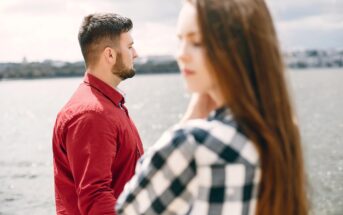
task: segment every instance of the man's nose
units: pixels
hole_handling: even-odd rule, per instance
[[[137,58],[138,56],[138,54],[135,48],[133,48],[133,58]]]

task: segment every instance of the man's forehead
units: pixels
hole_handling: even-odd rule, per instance
[[[130,30],[129,32],[125,32],[121,33],[120,38],[120,40],[126,43],[133,43],[133,39],[131,35],[131,34]]]

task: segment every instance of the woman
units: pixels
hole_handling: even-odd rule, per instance
[[[178,25],[178,35],[180,39],[178,62],[189,90],[197,95],[193,100],[183,122],[166,133],[146,154],[138,165],[136,174],[126,186],[118,201],[116,209],[119,214],[192,214],[196,215],[207,214],[247,214],[272,215],[308,214],[302,153],[298,127],[293,119],[294,114],[286,87],[282,59],[271,17],[263,0],[193,0],[186,1],[180,13]]]

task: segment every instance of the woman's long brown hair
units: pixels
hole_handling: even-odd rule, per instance
[[[189,0],[196,6],[198,15],[198,23],[211,72],[219,87],[238,124],[245,133],[255,144],[260,154],[261,159],[262,177],[257,206],[257,215],[301,215],[308,214],[308,203],[306,193],[306,186],[301,145],[299,130],[294,119],[294,114],[290,100],[284,75],[284,65],[272,19],[264,0]]]

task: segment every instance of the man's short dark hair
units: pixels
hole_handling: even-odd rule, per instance
[[[104,14],[91,14],[85,17],[83,21],[79,31],[78,38],[81,50],[87,67],[91,62],[97,61],[99,48],[102,48],[104,42],[108,41],[113,43],[120,37],[121,33],[127,32],[131,30],[133,26],[132,21],[128,18],[121,16],[117,14],[109,13]]]

